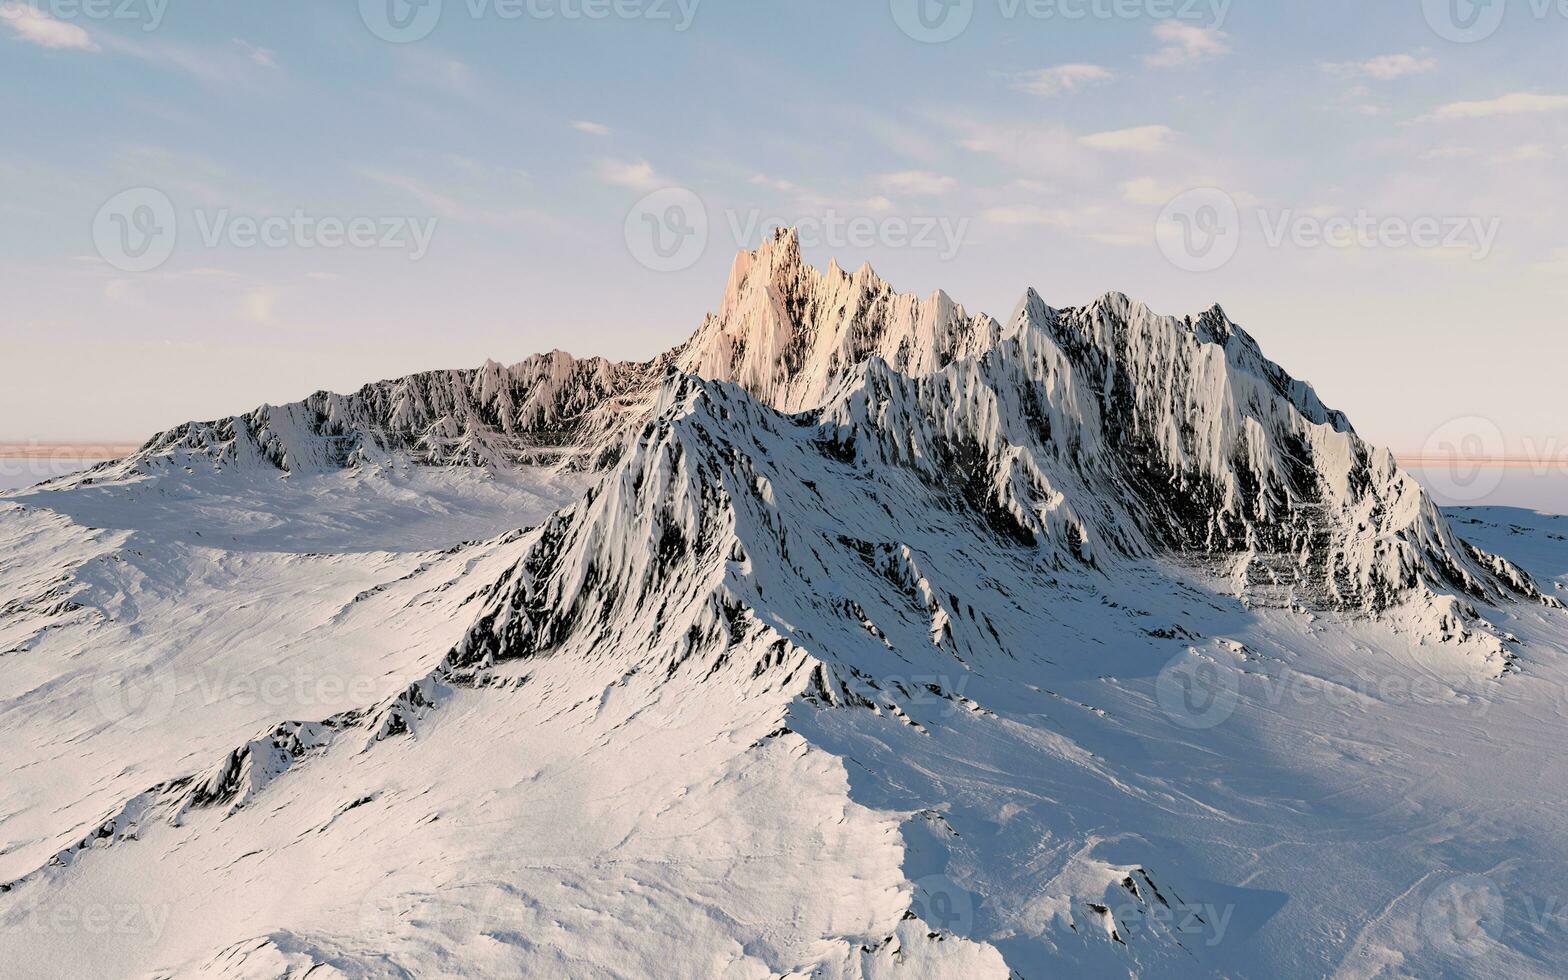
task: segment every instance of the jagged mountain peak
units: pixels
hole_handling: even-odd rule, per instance
[[[754,251],[743,251],[736,257],[721,306],[675,354],[675,361],[688,373],[739,383],[766,402],[789,412],[817,406],[873,353],[901,369],[919,372],[934,370],[955,359],[980,352],[996,341],[1001,328],[989,315],[972,315],[941,291],[924,298],[896,291],[865,264],[851,276],[834,263],[823,273],[803,261],[797,231],[786,228]]]
[[[827,268],[820,272],[805,261],[802,251],[799,230],[792,226],[780,226],[754,249],[740,249],[734,258],[721,307],[721,314],[738,296],[741,288],[754,273],[761,273],[765,278],[780,284],[797,279],[815,279],[831,281],[846,280],[874,286],[885,284],[867,259],[852,273],[841,265],[836,256],[830,257]]]
[[[154,437],[132,459],[78,479],[109,480],[165,466],[272,466],[289,472],[371,464],[402,457],[419,464],[501,466],[534,464],[592,470],[612,459],[618,432],[648,416],[661,373],[667,368],[739,384],[773,407],[794,413],[822,406],[848,385],[868,358],[879,357],[895,370],[916,377],[983,353],[1019,330],[1045,327],[1067,351],[1098,350],[1101,364],[1114,364],[1135,383],[1166,384],[1173,365],[1205,361],[1211,345],[1240,369],[1266,378],[1310,417],[1349,430],[1343,417],[1324,408],[1310,389],[1268,362],[1251,338],[1216,307],[1195,319],[1160,316],[1120,293],[1108,293],[1086,306],[1057,310],[1030,288],[1004,326],[985,314],[972,315],[940,290],[924,297],[897,292],[865,263],[851,275],[834,263],[822,272],[804,262],[796,229],[782,229],[757,248],[737,254],[721,303],[686,343],[648,362],[617,362],[552,350],[506,366],[492,359],[473,371],[433,371],[365,386],[349,396],[320,392],[297,404],[263,407],[244,416],[182,426]]]
[[[667,417],[684,376],[732,383],[763,407],[849,428],[885,464],[910,465],[957,486],[993,529],[1048,544],[1055,562],[1111,554],[1180,553],[1232,564],[1239,591],[1281,590],[1308,604],[1382,611],[1421,585],[1491,601],[1512,595],[1540,596],[1527,579],[1467,551],[1420,488],[1388,455],[1359,441],[1345,416],[1325,406],[1311,386],[1286,374],[1218,304],[1195,317],[1165,316],[1117,291],[1078,307],[1054,308],[1030,288],[1005,326],[984,314],[971,315],[940,291],[924,299],[896,291],[867,267],[851,276],[834,264],[822,273],[803,261],[798,233],[788,228],[736,258],[722,302],[687,343],[649,362],[621,363],[551,351],[507,367],[492,361],[477,370],[431,372],[367,386],[349,397],[327,394],[214,423],[194,424],[155,437],[131,464],[269,464],[290,472],[372,464],[401,456],[426,464],[505,466],[534,463],[579,470],[603,470],[622,458],[645,422]]]
[[[48,503],[0,501],[12,549],[3,651],[39,721],[14,710],[16,743],[58,753],[20,770],[0,893],[0,926],[86,895],[134,894],[164,876],[182,919],[177,940],[120,945],[115,973],[296,976],[324,966],[377,976],[471,971],[524,975],[570,963],[601,972],[652,933],[675,938],[623,973],[772,976],[1274,976],[1300,956],[1286,941],[1342,934],[1420,889],[1457,838],[1446,833],[1380,893],[1346,905],[1343,886],[1388,852],[1389,821],[1431,823],[1418,798],[1459,737],[1509,723],[1463,757],[1466,780],[1535,732],[1543,713],[1512,711],[1563,669],[1537,639],[1563,633],[1528,574],[1464,542],[1413,479],[1280,368],[1217,306],[1195,317],[1164,317],[1119,293],[1058,310],[1029,289],[1005,324],[895,292],[871,272],[812,271],[786,236],[740,259],[722,307],[688,345],[641,364],[547,352],[514,364],[417,375],[167,433],[139,458],[184,481],[58,497],[126,517],[166,503],[208,532],[213,514],[280,499],[305,521],[334,522],[329,495],[382,520],[388,487],[446,510],[462,483],[499,486],[505,534],[428,552],[239,555],[211,536],[190,547],[152,532],[100,533],[47,515]],[[281,664],[309,678],[342,661],[376,683],[330,711],[312,691],[283,706],[226,696],[203,707],[213,662],[242,676]],[[196,676],[195,688],[143,693],[176,719],[103,749],[124,710],[119,685],[145,668]],[[506,493],[561,474],[518,471],[496,480],[378,465],[382,460],[505,468],[532,461],[587,470],[544,507]],[[77,966],[72,935],[4,928],[0,936]],[[1439,696],[1419,705],[1365,681],[1405,668]],[[671,909],[664,930],[621,914],[630,883]],[[1360,800],[1322,828],[1304,817],[1302,781],[1320,798]],[[287,486],[215,482],[211,469],[302,475]],[[1175,696],[1161,686],[1195,662],[1231,684],[1210,692],[1192,675]],[[1501,709],[1482,724],[1433,725],[1469,704]],[[61,759],[111,775],[92,784],[58,779]],[[1491,842],[1495,819],[1439,821]],[[1279,774],[1277,793],[1236,796],[1262,775]],[[1348,960],[1336,946],[1310,962],[1325,975]],[[1215,942],[1179,923],[1200,906]],[[1530,880],[1536,894],[1562,876],[1551,866]],[[1516,787],[1495,780],[1485,797],[1513,801]],[[1505,686],[1515,649],[1536,651]],[[1426,755],[1394,755],[1402,731]],[[1356,718],[1376,720],[1375,739],[1354,735]]]
[[[1343,420],[1270,362],[1206,354],[1190,343],[1162,360],[1116,360],[1117,347],[1074,347],[1057,339],[1082,333],[1073,313],[1035,309],[1046,319],[1025,323],[986,353],[924,376],[904,376],[873,359],[865,383],[824,410],[865,456],[880,464],[915,465],[935,481],[961,485],[988,524],[1022,540],[1044,544],[1056,558],[1168,556],[1213,567],[1248,601],[1383,614],[1397,606],[1419,604],[1417,632],[1458,635],[1480,620],[1469,600],[1495,604],[1523,600],[1553,604],[1523,573],[1461,542],[1423,489],[1386,451],[1366,445]],[[1465,612],[1456,618],[1428,614],[1455,595]]]
[[[1188,381],[1199,384],[1220,372],[1256,377],[1315,424],[1327,425],[1340,432],[1354,432],[1346,415],[1325,405],[1310,384],[1295,378],[1266,356],[1258,342],[1217,304],[1196,316],[1178,317],[1154,312],[1150,307],[1119,292],[1108,292],[1085,306],[1055,310],[1027,298],[1020,306],[1070,352],[1097,351],[1106,367],[1114,366],[1134,383],[1170,384],[1172,370],[1181,370],[1191,375]]]
[[[740,622],[773,623],[768,634],[831,665],[874,673],[881,647],[787,628],[787,623],[831,621],[841,608],[869,609],[868,584],[852,585],[867,562],[906,587],[934,644],[983,657],[984,635],[954,621],[951,606],[973,587],[922,568],[939,551],[985,548],[988,563],[1047,569],[1080,588],[1161,560],[1199,568],[1249,602],[1396,617],[1419,637],[1473,642],[1492,671],[1506,671],[1513,655],[1471,603],[1545,599],[1523,573],[1460,542],[1414,481],[1352,434],[1312,419],[1259,378],[1202,354],[1175,359],[1165,373],[1176,383],[1140,388],[1101,361],[1104,351],[1062,347],[1049,320],[1029,323],[984,351],[923,374],[902,371],[871,353],[820,409],[784,415],[741,385],[669,370],[663,378],[651,418],[631,433],[615,467],[582,503],[555,516],[454,656],[460,667],[610,645],[636,653],[638,667],[672,671],[695,656],[705,670],[731,661]],[[867,541],[865,531],[880,520],[900,530],[895,539]],[[782,595],[815,608],[798,616],[781,611]],[[873,616],[872,637],[889,632],[885,619]],[[1193,384],[1194,363],[1213,372]],[[749,657],[768,646],[749,636]]]

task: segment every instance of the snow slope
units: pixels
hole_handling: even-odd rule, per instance
[[[10,746],[0,816],[0,957],[36,976],[1458,976],[1554,976],[1568,948],[1564,765],[1568,547],[1551,519],[1466,511],[1451,523],[1409,478],[1215,308],[1196,318],[1164,318],[1119,295],[1060,310],[1030,293],[1005,322],[968,314],[946,297],[900,296],[869,271],[810,270],[790,234],[738,259],[720,309],[681,347],[642,366],[541,357],[517,367],[425,375],[161,435],[128,460],[0,500],[0,726]]]

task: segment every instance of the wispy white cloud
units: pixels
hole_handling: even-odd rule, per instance
[[[954,116],[943,120],[958,136],[957,145],[968,151],[994,157],[1013,170],[1019,178],[1034,180],[1061,177],[1093,177],[1097,161],[1070,130],[1060,124],[1032,122],[1010,125]]]
[[[1214,59],[1230,52],[1229,35],[1217,29],[1206,29],[1174,20],[1163,20],[1153,28],[1153,34],[1163,44],[1154,54],[1144,57],[1145,65],[1155,68],[1172,68],[1183,67]]]
[[[269,287],[259,286],[247,290],[241,297],[241,312],[242,317],[258,324],[271,324],[274,320],[274,312],[278,296],[276,291]]]
[[[752,176],[749,181],[753,185],[788,195],[801,207],[813,211],[829,208],[841,208],[855,211],[879,213],[893,210],[893,202],[885,196],[879,195],[863,198],[825,193],[789,180],[759,173]]]
[[[1436,59],[1428,56],[1402,53],[1379,56],[1362,61],[1342,62],[1323,62],[1320,67],[1327,73],[1341,78],[1387,80],[1433,71],[1437,65]]]
[[[136,287],[136,281],[127,279],[111,279],[103,282],[103,293],[106,299],[113,303],[123,305],[135,305],[142,299]]]
[[[443,190],[435,190],[426,181],[412,175],[362,167],[357,173],[373,182],[401,192],[412,198],[427,213],[445,220],[492,225],[552,225],[556,223],[552,217],[535,209],[517,207],[517,184],[514,178],[479,186],[465,183],[461,198],[451,190],[452,181],[443,182]]]
[[[456,153],[441,153],[434,158],[459,173],[464,180],[492,185],[502,193],[514,193],[531,185],[531,178],[527,170],[505,165],[495,165]]]
[[[1016,89],[1036,95],[1049,97],[1072,92],[1090,85],[1107,82],[1114,78],[1114,73],[1100,66],[1091,64],[1072,63],[1027,71],[1012,76],[1012,86]]]
[[[95,52],[102,50],[83,27],[51,17],[36,6],[25,2],[0,2],[0,23],[4,23],[18,38],[26,42],[49,49],[71,49]]]
[[[1555,158],[1556,154],[1552,148],[1546,145],[1537,143],[1530,143],[1511,148],[1494,154],[1491,158],[1492,162],[1502,164],[1546,161]]]
[[[1419,157],[1423,160],[1444,160],[1465,159],[1475,157],[1479,153],[1474,147],[1446,145],[1431,148],[1422,152]]]
[[[110,157],[118,177],[128,183],[132,181],[162,190],[180,204],[217,208],[222,207],[258,213],[275,209],[278,203],[258,194],[256,186],[244,180],[200,151],[195,152],[158,145],[134,145],[121,148]]]
[[[1556,247],[1551,250],[1545,259],[1531,264],[1530,268],[1534,271],[1546,273],[1554,279],[1554,284],[1560,286],[1568,282],[1568,247]]]
[[[255,47],[244,42],[232,44],[190,44],[160,39],[145,39],[114,35],[103,35],[100,39],[104,49],[113,54],[134,58],[158,68],[178,70],[209,84],[261,87],[261,73],[256,69],[277,69],[270,50]]]
[[[398,46],[396,53],[398,72],[405,83],[413,87],[433,89],[471,100],[478,100],[484,96],[485,90],[476,71],[467,62],[419,44]]]
[[[453,197],[429,188],[413,176],[369,169],[361,169],[360,173],[372,181],[403,192],[418,201],[423,207],[440,216],[455,218],[462,216],[465,210]]]
[[[1143,206],[1163,206],[1179,195],[1194,189],[1208,187],[1223,188],[1239,206],[1261,206],[1263,201],[1250,192],[1235,186],[1235,181],[1222,179],[1212,174],[1191,174],[1181,180],[1164,180],[1152,177],[1140,177],[1122,182],[1119,186],[1122,202]]]
[[[585,120],[575,120],[570,123],[571,128],[584,133],[597,136],[606,136],[611,133],[611,129],[607,126],[596,122]]]
[[[957,181],[952,177],[919,170],[909,170],[900,172],[885,174],[878,178],[878,185],[890,192],[929,196],[945,194],[950,191],[957,185]]]
[[[231,295],[248,281],[255,281],[234,270],[210,266],[200,266],[184,269],[163,269],[136,274],[134,278],[110,278],[103,281],[103,294],[110,302],[129,307],[149,308],[158,288],[175,284],[192,289],[222,289],[226,295]],[[97,256],[77,257],[78,261],[91,263],[97,272],[108,272],[107,265]]]
[[[793,182],[785,179],[772,177],[766,174],[759,173],[752,176],[749,182],[754,185],[763,187],[783,193],[797,193],[802,189]]]
[[[981,217],[988,222],[1004,225],[1025,226],[1047,226],[1061,228],[1076,227],[1079,217],[1071,210],[1060,208],[1051,208],[1030,204],[1017,204],[989,208],[983,211]]]
[[[1162,206],[1190,186],[1184,186],[1162,182],[1152,177],[1141,177],[1123,182],[1120,186],[1122,197],[1127,202],[1140,205]]]
[[[1489,100],[1453,102],[1440,107],[1429,115],[1422,117],[1422,121],[1470,119],[1515,115],[1539,114],[1568,111],[1568,95],[1551,95],[1532,93],[1513,93]]]
[[[1079,137],[1079,142],[1093,149],[1116,152],[1152,153],[1165,149],[1178,134],[1175,130],[1163,125],[1151,125],[1091,134]]]
[[[270,49],[254,45],[241,39],[235,38],[234,43],[246,52],[251,62],[259,66],[267,68],[279,68],[276,59],[276,52]]]
[[[605,158],[595,162],[594,173],[599,180],[608,184],[639,190],[650,190],[658,188],[666,183],[657,173],[651,164],[645,160],[628,161]]]
[[[1152,233],[1108,232],[1095,232],[1086,236],[1097,243],[1118,247],[1136,247],[1148,245],[1155,241]]]
[[[1118,247],[1129,247],[1151,244],[1152,232],[1132,230],[1128,221],[1119,219],[1101,206],[1091,205],[1074,208],[1050,207],[1031,204],[1013,204],[989,208],[981,213],[982,220],[1001,226],[1024,228],[1050,228],[1103,245]]]

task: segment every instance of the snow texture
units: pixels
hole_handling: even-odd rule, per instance
[[[1565,778],[1568,527],[1562,519],[1490,508],[1442,513],[1411,478],[1215,307],[1194,318],[1162,317],[1119,294],[1057,310],[1030,291],[1005,321],[968,313],[945,295],[899,295],[870,270],[810,269],[791,232],[737,258],[722,304],[684,345],[643,364],[542,355],[511,367],[435,372],[161,433],[130,457],[0,498],[0,728],[7,746],[0,792],[0,959],[22,976],[294,977],[577,976],[872,977],[1555,977],[1568,950]]]

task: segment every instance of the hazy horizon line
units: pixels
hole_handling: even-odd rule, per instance
[[[116,459],[132,454],[145,445],[145,440],[137,442],[107,439],[91,440],[12,441],[0,439],[0,459],[76,459],[84,461],[96,461]],[[1534,459],[1515,455],[1487,456],[1433,457],[1417,452],[1402,452],[1395,450],[1394,454],[1400,465],[1411,468],[1426,468],[1455,464],[1483,467],[1512,468],[1533,468],[1545,471],[1568,467],[1568,461]]]

